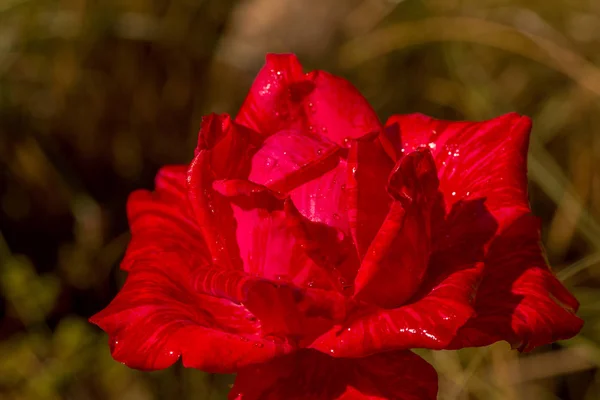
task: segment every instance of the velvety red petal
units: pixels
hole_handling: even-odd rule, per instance
[[[232,372],[243,366],[264,361],[292,350],[284,341],[273,341],[258,334],[261,322],[245,307],[223,298],[219,298],[201,293],[202,285],[193,284],[199,280],[190,269],[182,267],[181,260],[168,254],[157,255],[150,261],[146,261],[143,266],[132,269],[123,288],[108,307],[90,319],[110,335],[111,351],[114,358],[133,368],[148,370],[162,369],[171,365],[181,356],[185,366],[215,372]],[[210,286],[214,292],[218,286],[227,286],[227,279],[219,281],[213,277],[210,281]],[[202,282],[208,283],[204,270]]]
[[[198,227],[204,238],[210,253],[212,262],[224,268],[242,269],[243,266],[235,234],[235,222],[232,210],[226,198],[214,190],[213,183],[217,179],[211,165],[212,151],[203,150],[198,152],[189,167],[187,179],[188,189],[188,198]]]
[[[555,277],[547,265],[540,247],[539,224],[535,218],[529,215],[525,215],[516,221],[492,242],[481,269],[482,281],[477,292],[475,304],[476,315],[462,328],[450,347],[455,348],[474,346],[484,346],[503,339],[510,342],[513,346],[526,351],[538,346],[569,338],[577,334],[584,323],[575,314],[578,308],[578,302]]]
[[[438,120],[419,114],[393,116],[388,121],[381,137],[389,152],[394,151],[397,156],[423,146],[429,147],[434,157],[440,180],[440,190],[444,195],[447,212],[451,210],[454,204],[460,200],[485,199],[485,205],[499,224],[499,230],[503,229],[519,216],[529,212],[526,171],[527,152],[531,122],[529,118],[512,113],[491,120],[480,122],[454,122]]]
[[[437,173],[434,162],[428,149],[420,149],[403,157],[397,164],[390,176],[388,190],[394,201],[387,216],[365,255],[355,280],[356,291],[355,298],[386,308],[394,308],[402,305],[417,292],[425,275],[431,252],[431,224],[434,204],[439,203]]]
[[[349,235],[349,230],[347,212],[347,198],[345,194],[345,190],[347,175],[347,164],[341,155],[343,149],[325,138],[296,131],[281,131],[266,139],[260,150],[254,155],[249,179],[255,183],[263,185],[276,192],[288,194],[296,207],[304,217],[313,222],[336,228],[342,236]]]
[[[346,189],[348,206],[348,215],[350,230],[360,256],[363,257],[382,224],[388,212],[391,200],[386,190],[388,178],[394,166],[393,162],[388,159],[380,142],[375,135],[368,135],[350,142],[348,160],[348,176]]]
[[[287,400],[302,399],[325,400],[433,400],[437,398],[437,374],[434,368],[414,353],[407,351],[390,352],[357,359],[337,359],[312,351],[302,351],[291,355],[278,358],[270,362],[246,368],[239,372],[229,396],[230,400]]]
[[[322,71],[316,71],[304,75],[301,65],[294,55],[280,55],[268,54],[265,65],[259,73],[236,119],[237,122],[265,135],[271,135],[281,130],[296,129],[326,137],[339,144],[343,144],[347,138],[355,138],[379,130],[381,125],[375,113],[368,103],[350,83],[343,79]]]
[[[358,264],[351,238],[336,228],[317,222],[312,222],[300,213],[290,198],[283,199],[280,195],[263,186],[249,181],[237,180],[215,181],[214,188],[229,199],[236,222],[237,239],[245,270],[250,274],[263,277],[276,282],[292,282],[297,286],[343,291],[351,286]]]
[[[206,245],[199,231],[187,200],[186,166],[168,166],[161,168],[156,177],[155,190],[151,192],[144,190],[135,191],[130,195],[127,205],[128,218],[132,237],[121,265],[121,269],[128,270],[136,263],[152,257],[156,254],[168,252],[188,254],[189,259],[198,264],[210,258]]]
[[[211,114],[203,118],[200,131],[198,137],[198,144],[196,150],[196,155],[201,151],[207,151],[210,160],[209,163],[213,172],[218,179],[247,178],[250,168],[250,161],[253,155],[262,144],[263,138],[257,133],[232,121],[228,115],[225,114],[221,115]]]
[[[416,348],[444,349],[453,340],[457,332],[473,315],[472,301],[479,279],[478,269],[474,267],[453,272],[433,285],[429,282],[424,285],[426,293],[418,295],[414,302],[394,309],[387,309],[363,307],[356,310],[344,323],[333,328],[317,339],[311,347],[327,354],[337,357],[360,357],[390,350],[400,350]]]
[[[291,99],[290,86],[305,79],[302,67],[296,56],[292,54],[267,54],[265,65],[259,72],[235,120],[240,124],[246,126],[255,131],[267,136],[281,130],[290,128],[294,115],[290,116],[290,111],[294,112],[297,107],[293,106]]]

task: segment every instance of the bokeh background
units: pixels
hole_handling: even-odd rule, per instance
[[[600,167],[600,0],[138,0],[2,0],[0,10],[0,399],[224,399],[233,378],[175,367],[149,374],[131,370],[111,359],[105,333],[86,322],[89,316],[107,305],[125,279],[117,267],[129,240],[125,212],[126,195],[136,188],[152,188],[154,175],[162,164],[189,162],[202,115],[213,111],[235,113],[267,52],[297,52],[307,69],[325,69],[350,79],[374,106],[383,120],[393,113],[422,112],[439,118],[481,120],[514,110],[534,118],[529,165],[532,208],[543,220],[545,246],[554,269],[582,303],[580,314],[587,322],[580,336],[521,356],[504,344],[455,352],[420,352],[440,371],[440,399],[600,399]]]

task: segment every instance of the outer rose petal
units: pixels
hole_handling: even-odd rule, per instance
[[[268,136],[281,130],[298,129],[324,136],[339,144],[343,144],[346,138],[354,138],[379,130],[381,125],[374,111],[362,96],[350,83],[343,79],[322,71],[315,71],[304,75],[301,65],[294,55],[282,55],[268,54],[265,65],[259,73],[236,119],[237,122]]]
[[[186,172],[186,166],[168,166],[161,168],[156,177],[155,191],[137,190],[130,195],[127,205],[127,211],[132,238],[121,266],[125,270],[129,270],[135,264],[151,258],[160,253],[188,254],[191,264],[201,264],[210,258],[206,245],[198,229],[187,201]]]
[[[112,356],[132,368],[151,370],[166,368],[183,356],[183,365],[213,372],[232,372],[246,365],[267,360],[277,355],[284,354],[292,350],[287,344],[264,339],[256,334],[260,327],[260,322],[246,308],[226,300],[202,294],[191,286],[195,279],[192,273],[181,264],[181,260],[167,254],[162,256],[156,255],[152,263],[147,262],[141,267],[136,267],[130,272],[125,285],[108,307],[89,319],[110,334]]]
[[[337,359],[311,351],[304,351],[279,358],[268,363],[252,366],[240,371],[229,396],[230,400],[289,400],[300,399],[323,400],[435,400],[437,395],[437,375],[433,367],[415,354],[409,351],[389,352],[359,359]]]
[[[539,244],[539,223],[533,216],[525,215],[515,222],[492,242],[481,271],[483,278],[478,290],[475,303],[476,315],[460,331],[450,347],[457,348],[472,346],[484,346],[501,340],[505,340],[522,350],[528,351],[538,346],[569,338],[577,334],[584,323],[575,314],[578,308],[578,302],[562,285],[548,268]]]
[[[413,303],[393,309],[360,309],[350,316],[344,324],[333,328],[314,341],[310,347],[335,357],[361,357],[391,350],[402,350],[416,348],[445,349],[454,338],[457,332],[473,315],[472,301],[479,277],[477,268],[470,268],[454,272],[436,284],[424,294],[419,295]]]
[[[388,121],[381,138],[389,153],[394,152],[398,156],[403,152],[412,151],[420,146],[428,146],[434,156],[440,180],[440,189],[444,195],[447,212],[460,200],[484,198],[486,206],[498,223],[500,231],[521,215],[529,212],[527,192],[526,161],[531,122],[529,118],[512,113],[488,121],[478,122],[454,122],[438,120],[419,114],[393,116]]]
[[[394,199],[394,201],[386,218],[370,246],[363,260],[356,278],[356,288],[355,297],[386,308],[398,307],[403,304],[418,290],[425,275],[431,251],[431,227],[434,205],[439,204],[437,171],[429,149],[422,148],[403,157],[397,164],[390,178],[388,190]]]

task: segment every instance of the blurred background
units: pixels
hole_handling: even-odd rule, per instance
[[[350,79],[371,102],[383,120],[393,113],[422,112],[439,118],[481,120],[514,110],[534,119],[529,165],[532,208],[544,221],[544,240],[553,268],[582,303],[580,314],[587,322],[579,337],[521,356],[503,342],[487,348],[450,352],[420,352],[440,373],[440,399],[600,399],[600,159],[600,1],[596,0],[130,0],[2,0],[0,10],[0,399],[224,399],[233,378],[174,367],[164,371],[142,374],[111,360],[105,334],[87,322],[88,317],[108,304],[125,278],[117,267],[129,240],[125,209],[126,195],[136,188],[152,188],[154,175],[161,165],[190,161],[202,115],[213,111],[235,114],[267,52],[296,52],[307,69],[324,69]]]

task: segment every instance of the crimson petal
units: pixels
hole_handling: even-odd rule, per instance
[[[575,314],[578,308],[578,302],[560,283],[548,267],[540,247],[539,222],[528,214],[517,220],[502,234],[493,241],[481,270],[483,278],[478,290],[475,303],[476,315],[458,333],[450,348],[458,348],[472,346],[484,346],[504,339],[515,347],[527,351],[538,346],[569,338],[577,334],[584,323]]]
[[[486,207],[498,222],[500,231],[521,215],[529,212],[527,192],[526,163],[531,122],[529,118],[512,113],[491,120],[480,122],[454,122],[438,120],[419,114],[393,116],[388,121],[382,135],[382,140],[398,154],[409,152],[421,146],[429,146],[434,157],[440,180],[440,189],[444,196],[448,213],[456,202],[462,200],[482,198],[486,200]]]
[[[474,311],[471,304],[479,279],[477,268],[470,268],[453,272],[435,285],[413,303],[392,309],[373,308],[369,309],[359,309],[343,324],[333,328],[314,341],[310,347],[336,357],[361,357],[385,351],[419,348],[444,349],[453,340],[457,332],[471,317]]]
[[[244,366],[263,361],[291,351],[291,347],[284,342],[265,339],[259,334],[260,322],[247,308],[223,298],[219,298],[204,294],[192,284],[198,280],[190,269],[183,267],[179,260],[166,253],[163,257],[155,255],[152,261],[148,261],[130,271],[124,286],[110,305],[90,319],[110,335],[111,351],[114,358],[133,368],[148,370],[162,369],[172,365],[181,355],[185,366],[215,372],[232,372]],[[212,279],[212,291],[216,290],[219,279]],[[221,279],[220,284],[227,284],[229,279]],[[239,286],[245,281],[236,280]],[[206,274],[206,269],[202,269],[202,275]]]
[[[295,354],[278,358],[270,362],[246,368],[239,372],[229,396],[230,400],[289,400],[302,399],[325,400],[434,400],[437,396],[437,375],[434,368],[417,355],[409,351],[389,352],[359,359],[337,359],[312,351],[302,351]]]
[[[397,307],[405,303],[419,288],[426,271],[431,251],[431,228],[433,207],[438,199],[438,179],[434,162],[428,149],[419,149],[404,157],[399,161],[391,174],[388,189],[394,201],[387,216],[365,255],[357,275],[355,298],[387,308]]]
[[[187,201],[186,166],[168,166],[160,169],[156,176],[155,191],[137,190],[130,195],[127,205],[127,211],[132,238],[121,266],[125,270],[129,270],[137,263],[161,253],[180,254],[188,254],[188,258],[198,264],[206,261],[208,252],[206,245],[193,218],[191,210]]]
[[[348,158],[348,179],[347,184],[348,216],[351,233],[360,257],[363,257],[382,224],[389,209],[390,199],[386,189],[388,177],[395,165],[387,157],[381,144],[376,135],[370,134],[350,142],[350,148]]]
[[[347,138],[355,138],[380,129],[381,125],[375,113],[368,103],[348,81],[322,71],[316,71],[305,74],[295,55],[281,55],[269,54],[266,59],[266,63],[259,73],[236,119],[237,122],[267,136],[282,130],[299,129],[326,137],[339,144],[343,144]]]

